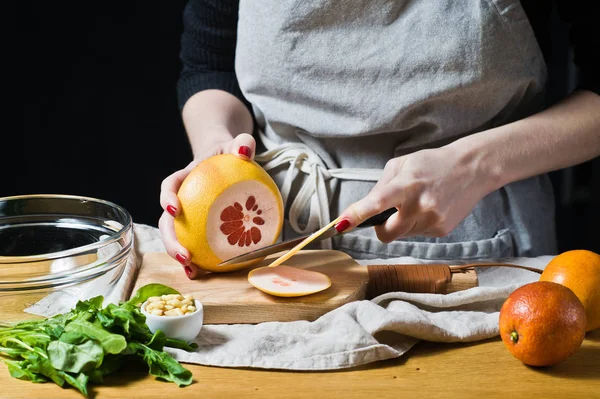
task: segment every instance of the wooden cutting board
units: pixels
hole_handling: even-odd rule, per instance
[[[256,266],[233,272],[223,273],[205,273],[195,280],[190,280],[186,277],[180,264],[164,252],[152,252],[144,255],[133,292],[142,286],[151,283],[161,283],[174,288],[184,294],[191,294],[204,305],[204,324],[242,324],[275,321],[314,320],[326,313],[347,303],[367,298],[369,284],[379,284],[378,293],[387,292],[382,279],[375,281],[373,270],[359,264],[347,254],[333,250],[303,250],[286,261],[286,265],[322,272],[330,277],[333,286],[324,291],[310,295],[292,298],[280,298],[262,292],[248,283],[247,276],[250,269],[268,265],[281,254],[271,255]],[[475,272],[452,274],[452,280],[448,283],[447,292],[452,292],[476,286],[477,280]]]

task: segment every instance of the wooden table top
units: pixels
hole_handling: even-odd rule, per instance
[[[218,398],[330,398],[334,397],[353,398],[361,397],[382,398],[416,397],[421,398],[529,398],[538,399],[554,397],[561,398],[600,398],[600,329],[589,333],[578,351],[563,363],[551,368],[537,369],[525,366],[511,355],[499,338],[465,344],[441,344],[421,341],[401,358],[375,363],[358,368],[339,371],[300,372],[208,367],[185,364],[194,374],[194,384],[180,389],[175,384],[157,381],[142,369],[121,372],[117,375],[107,377],[103,386],[90,386],[91,397],[99,398]],[[63,389],[52,383],[40,384],[17,380],[9,376],[6,366],[0,366],[0,398],[83,398],[75,389]]]

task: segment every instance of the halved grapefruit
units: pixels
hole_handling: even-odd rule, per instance
[[[261,259],[221,267],[215,266],[225,260],[276,242],[282,230],[284,207],[280,191],[271,177],[262,167],[252,160],[244,160],[232,154],[222,154],[208,158],[197,165],[189,174],[181,185],[178,195],[181,205],[181,211],[175,219],[175,230],[178,241],[190,251],[192,262],[203,269],[215,272],[224,272],[242,269],[263,260]]]

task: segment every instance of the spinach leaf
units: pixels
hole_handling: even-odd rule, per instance
[[[102,346],[96,340],[88,340],[80,344],[73,344],[57,340],[51,342],[48,346],[48,353],[50,362],[54,368],[64,371],[76,373],[85,372],[95,369],[101,365],[103,360],[104,354]]]
[[[121,335],[111,333],[105,330],[100,323],[90,323],[89,321],[81,320],[76,320],[66,325],[65,330],[67,332],[75,332],[83,334],[95,340],[99,341],[105,353],[117,354],[127,347],[127,343],[125,337]]]
[[[23,380],[29,380],[36,383],[43,383],[48,381],[44,376],[33,372],[27,369],[28,362],[23,360],[24,361],[17,361],[5,359],[0,358],[0,362],[2,362],[6,364],[8,368],[10,375],[15,378]]]
[[[111,374],[119,370],[122,364],[122,357],[119,355],[106,355],[103,360],[102,364],[97,368],[93,370],[89,373],[89,380],[93,382],[98,384],[103,383],[103,376]]]
[[[158,351],[162,351],[165,345],[167,338],[164,332],[158,329],[155,333],[147,343],[146,345],[151,348]]]
[[[74,309],[75,313],[85,313],[83,312],[95,313],[97,310],[102,308],[103,300],[103,296],[98,296],[82,301],[78,301]]]
[[[166,346],[192,350],[198,345],[167,337],[162,330],[152,334],[138,305],[149,297],[179,292],[171,288],[160,284],[150,284],[139,289],[130,301],[122,302],[118,305],[110,304],[102,309],[103,297],[99,296],[83,301],[79,301],[71,311],[43,320],[27,321],[15,324],[0,322],[0,362],[6,364],[12,377],[35,382],[45,382],[52,381],[62,387],[66,384],[75,387],[84,395],[88,395],[87,385],[89,381],[102,383],[105,376],[118,370],[126,359],[132,357],[140,358],[148,365],[149,373],[161,379],[174,382],[179,386],[189,385],[192,381],[192,374],[162,349]]]
[[[192,351],[198,348],[198,344],[194,342],[190,343],[189,345],[186,341],[172,338],[167,338],[167,339],[164,346],[174,348],[176,348],[188,351]]]
[[[32,372],[44,375],[53,381],[58,385],[62,387],[65,381],[64,378],[64,373],[59,370],[55,369],[47,358],[41,356],[37,353],[28,353],[26,357],[28,363],[27,369]]]
[[[134,295],[130,300],[126,302],[131,304],[136,305],[140,304],[146,301],[149,297],[156,296],[166,295],[171,294],[180,294],[178,291],[170,287],[160,284],[156,283],[152,283],[143,286],[138,289]]]
[[[18,358],[23,352],[27,350],[27,349],[22,348],[18,347],[16,348],[8,347],[4,347],[0,346],[0,354],[4,354],[12,358]]]
[[[128,303],[124,303],[119,306],[112,304],[98,312],[97,316],[99,321],[106,329],[110,329],[114,331],[118,327],[120,331],[129,338],[139,340],[144,342],[151,338],[152,334],[145,322],[145,317],[136,306]]]
[[[79,373],[76,378],[72,376],[68,373],[63,372],[62,375],[66,382],[80,391],[84,396],[88,397],[87,385],[89,376],[83,373]]]
[[[133,350],[139,357],[140,355],[149,367],[149,373],[157,378],[173,382],[179,386],[184,386],[192,384],[192,373],[186,369],[166,352],[161,351],[157,351],[143,344],[136,342],[130,342],[127,346]]]

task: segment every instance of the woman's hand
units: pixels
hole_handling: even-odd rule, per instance
[[[399,210],[383,224],[375,227],[378,238],[383,242],[387,243],[401,237],[420,236],[439,237],[447,235],[470,213],[478,201],[491,191],[493,186],[485,178],[485,173],[478,167],[481,161],[478,157],[469,156],[467,152],[459,152],[447,147],[424,150],[390,160],[386,165],[381,179],[367,196],[348,207],[341,215],[343,219],[335,226],[340,232],[354,227],[371,217],[394,206]]]
[[[195,166],[203,160],[211,156],[226,153],[233,153],[243,159],[253,159],[255,152],[256,144],[254,138],[248,134],[243,133],[238,135],[233,139],[214,144],[209,150],[203,152],[183,169],[175,172],[163,180],[161,185],[160,204],[164,211],[160,218],[158,226],[162,236],[163,243],[168,254],[182,264],[187,275],[191,279],[196,278],[198,271],[198,267],[191,263],[189,251],[180,244],[177,240],[174,228],[174,218],[179,212],[181,207],[177,195],[179,189],[184,180]]]

